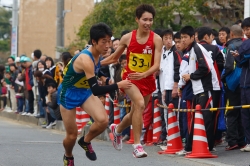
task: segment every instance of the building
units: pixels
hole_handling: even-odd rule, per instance
[[[56,31],[57,9],[57,0],[20,0],[19,14],[19,18],[18,49],[18,55],[23,54],[30,56],[32,52],[36,49],[41,49],[43,53],[55,59],[56,45]],[[89,14],[94,7],[94,1],[86,0],[65,0],[64,9],[68,13],[65,13],[64,22],[64,45],[67,46],[72,41],[76,38],[76,34],[81,24],[83,19]]]

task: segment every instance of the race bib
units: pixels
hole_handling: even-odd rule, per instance
[[[79,81],[74,84],[75,87],[79,88],[83,88],[87,89],[90,88],[89,83],[88,85],[88,81],[85,75],[84,77],[79,80]]]
[[[151,66],[152,56],[151,54],[143,54],[133,53],[131,52],[129,57],[129,61],[128,66],[129,67],[131,71],[138,72],[144,72],[148,70]]]

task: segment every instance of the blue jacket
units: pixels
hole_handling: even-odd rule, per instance
[[[240,87],[243,88],[250,88],[250,39],[248,39],[244,41],[240,47],[238,53],[239,51],[239,55],[240,56],[236,57],[236,61],[237,59],[240,63],[241,68],[242,66],[242,71],[240,79]]]

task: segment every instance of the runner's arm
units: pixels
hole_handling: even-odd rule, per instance
[[[112,54],[103,60],[101,61],[101,65],[104,66],[117,62],[119,58],[122,54],[127,46],[127,42],[130,38],[130,33],[125,35],[121,38],[121,39],[119,43],[119,46],[118,47],[113,54]]]
[[[144,77],[146,77],[150,75],[151,75],[158,70],[159,70],[161,57],[162,49],[163,46],[161,37],[160,36],[155,34],[154,41],[155,46],[154,55],[154,63],[152,67],[151,65],[151,68],[145,72],[144,73]]]

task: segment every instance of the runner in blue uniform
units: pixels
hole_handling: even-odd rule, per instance
[[[94,151],[90,142],[94,138],[103,132],[107,128],[108,124],[108,117],[104,108],[100,100],[96,96],[112,91],[117,90],[118,88],[125,89],[129,89],[132,85],[129,80],[124,80],[116,84],[108,85],[108,77],[106,81],[107,85],[105,86],[99,86],[97,81],[96,74],[100,66],[100,55],[105,54],[108,50],[112,34],[111,29],[107,25],[103,23],[99,23],[92,26],[90,30],[90,38],[93,46],[91,46],[75,56],[71,59],[67,65],[64,70],[64,76],[63,81],[59,89],[60,99],[59,101],[60,105],[60,109],[63,121],[66,131],[66,136],[63,143],[65,149],[65,153],[63,158],[64,162],[64,166],[74,166],[74,160],[72,152],[77,138],[76,111],[76,107],[80,106],[83,110],[87,112],[94,120],[94,122],[91,126],[89,132],[83,137],[79,139],[78,144],[86,151],[86,155],[89,159],[93,161],[97,159],[96,155]]]

